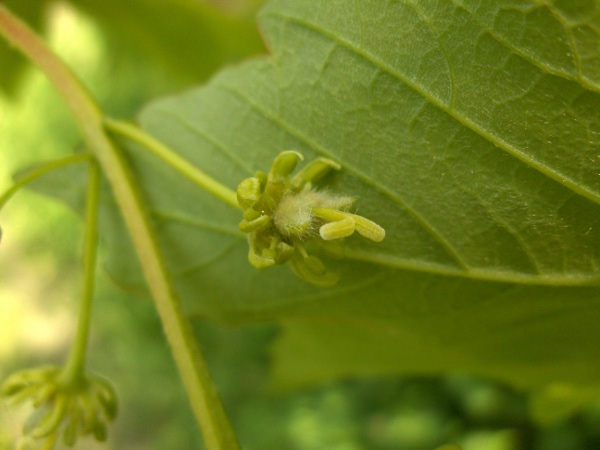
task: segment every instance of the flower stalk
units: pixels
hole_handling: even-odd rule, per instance
[[[104,115],[90,95],[77,79],[55,54],[37,37],[33,31],[0,4],[0,34],[39,67],[53,83],[74,115],[86,144],[93,154],[110,185],[131,237],[147,283],[153,298],[174,357],[208,450],[239,450],[239,445],[232,429],[201,352],[167,269],[162,252],[158,244],[143,197],[135,178],[122,154],[113,144],[106,132]]]
[[[73,346],[66,364],[63,368],[52,366],[24,370],[11,375],[0,388],[0,395],[7,398],[14,404],[30,401],[36,411],[24,428],[24,434],[29,438],[42,440],[43,448],[52,449],[61,434],[67,447],[74,445],[80,435],[92,434],[98,440],[102,441],[106,439],[106,424],[116,418],[117,408],[117,400],[115,391],[107,381],[85,371],[85,360],[90,326],[94,287],[98,236],[98,210],[100,186],[100,172],[96,163],[92,160],[89,165],[89,175],[85,222],[83,268],[83,284],[77,328]]]
[[[97,257],[98,237],[98,213],[100,186],[100,170],[94,160],[89,163],[89,175],[86,207],[83,258],[83,284],[77,328],[74,343],[67,362],[60,376],[60,382],[66,386],[71,386],[79,383],[84,373],[85,358],[89,336],[95,279],[95,273]]]

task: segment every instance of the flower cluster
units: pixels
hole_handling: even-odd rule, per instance
[[[89,374],[84,375],[73,381],[63,382],[63,369],[55,365],[22,371],[11,375],[0,388],[0,396],[5,397],[13,404],[17,404],[31,401],[35,411],[25,425],[24,436],[44,440],[44,448],[52,448],[62,432],[63,442],[69,447],[73,446],[80,435],[92,435],[99,441],[106,441],[106,424],[115,418],[117,411],[116,395],[110,384],[105,380],[95,375]]]
[[[339,282],[339,276],[327,270],[320,259],[307,253],[303,243],[309,239],[319,237],[326,241],[344,238],[356,232],[378,243],[385,238],[385,230],[375,223],[361,216],[347,212],[354,201],[351,197],[335,195],[326,191],[313,189],[313,183],[333,169],[339,170],[340,166],[333,161],[325,158],[318,158],[307,165],[295,175],[291,176],[299,160],[303,160],[303,155],[294,151],[283,151],[276,157],[268,174],[259,171],[253,177],[242,180],[237,189],[238,202],[243,211],[243,219],[239,225],[240,230],[248,234],[249,249],[249,261],[254,267],[262,269],[278,264],[287,263],[298,277],[314,284],[322,286],[331,286]]]

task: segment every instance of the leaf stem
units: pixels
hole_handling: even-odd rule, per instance
[[[71,164],[91,160],[92,155],[88,153],[79,153],[81,154],[70,155],[66,157],[46,163],[32,170],[18,180],[0,196],[0,211],[12,196],[20,189],[29,183],[32,182],[41,176],[52,171]]]
[[[157,242],[142,194],[124,158],[105,133],[103,114],[84,87],[62,62],[36,35],[32,30],[0,4],[0,34],[41,68],[53,83],[73,113],[86,143],[96,158],[113,191],[131,237],[146,280],[153,297],[175,360],[203,435],[208,450],[237,450],[239,446],[196,340],[167,270],[164,258]]]
[[[171,149],[148,134],[135,125],[122,121],[107,118],[104,122],[107,129],[113,132],[121,135],[141,145],[200,187],[209,193],[233,207],[240,209],[235,192],[214,179],[178,155]]]
[[[77,329],[73,346],[66,364],[60,376],[61,383],[65,386],[73,386],[80,382],[83,374],[90,326],[94,287],[98,240],[98,211],[100,187],[100,171],[96,162],[92,161],[90,165],[86,205],[83,259],[83,285]]]

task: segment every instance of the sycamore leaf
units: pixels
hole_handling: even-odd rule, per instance
[[[298,281],[285,266],[259,271],[247,262],[247,242],[237,229],[240,213],[214,199],[142,149],[130,145],[127,154],[143,188],[171,271],[190,311],[233,323],[271,319],[285,321],[286,331],[276,348],[276,368],[282,382],[297,384],[347,374],[466,371],[494,376],[525,388],[556,381],[586,383],[600,377],[600,288],[600,33],[598,25],[600,2],[584,1],[574,10],[568,2],[552,4],[521,0],[497,2],[449,1],[309,1],[277,0],[262,10],[259,20],[272,56],[222,71],[206,86],[152,103],[140,116],[141,126],[185,158],[232,188],[257,170],[266,170],[279,151],[293,149],[311,159],[320,155],[338,162],[343,169],[322,181],[331,191],[356,197],[358,212],[384,226],[388,237],[379,245],[353,236],[334,251],[345,258],[326,262],[343,277],[339,285],[327,290]],[[107,270],[130,286],[137,276],[117,214],[103,226],[111,252]]]

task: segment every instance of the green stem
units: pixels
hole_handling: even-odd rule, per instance
[[[71,155],[57,160],[46,163],[32,170],[15,182],[15,184],[5,191],[0,197],[0,211],[12,196],[20,189],[29,183],[32,182],[44,174],[68,165],[79,162],[88,161],[91,159],[91,154],[87,153],[81,153],[79,154]]]
[[[239,209],[236,192],[223,185],[178,155],[171,149],[140,129],[140,128],[132,124],[107,118],[105,124],[108,130],[121,135],[143,146],[197,185],[219,199],[232,206]]]
[[[73,113],[86,143],[95,156],[112,189],[124,219],[153,298],[190,401],[203,435],[208,450],[237,450],[239,446],[210,375],[179,298],[176,294],[155,236],[141,192],[123,156],[116,148],[105,133],[103,114],[85,89],[69,70],[25,24],[0,5],[0,34],[29,58],[49,77]]]
[[[90,166],[86,207],[84,245],[83,256],[84,260],[83,269],[83,287],[77,329],[73,346],[66,364],[60,376],[61,383],[65,386],[72,386],[77,384],[82,378],[84,371],[85,360],[91,320],[95,275],[98,240],[98,211],[100,187],[100,172],[97,164],[93,160]]]

